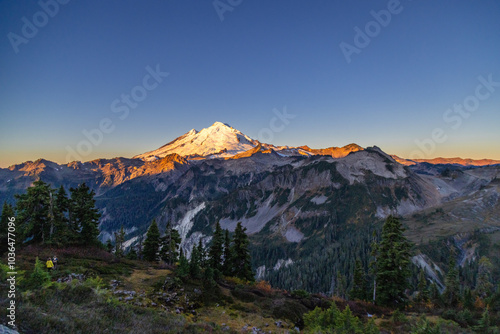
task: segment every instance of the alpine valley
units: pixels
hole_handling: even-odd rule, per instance
[[[492,274],[497,282],[500,277],[500,178],[500,161],[459,159],[408,160],[388,154],[375,146],[363,148],[355,144],[318,149],[272,145],[253,139],[224,123],[217,122],[202,131],[191,130],[158,149],[129,158],[100,159],[91,161],[60,164],[45,160],[29,161],[0,170],[0,201],[14,203],[14,195],[22,193],[39,178],[55,187],[62,185],[67,189],[84,182],[96,192],[97,205],[101,212],[100,239],[107,242],[123,225],[126,233],[125,247],[131,247],[145,234],[152,220],[156,219],[161,233],[169,222],[180,232],[181,246],[189,258],[193,246],[201,241],[205,246],[210,243],[216,222],[220,222],[221,227],[233,231],[239,221],[247,230],[254,269],[258,278],[284,289],[304,289],[311,292],[329,293],[346,291],[350,288],[355,259],[359,258],[367,270],[373,232],[378,233],[385,218],[391,214],[401,217],[408,237],[415,245],[412,259],[416,271],[420,267],[442,290],[450,256],[455,256],[462,272],[473,271],[482,255],[489,257],[493,264]]]

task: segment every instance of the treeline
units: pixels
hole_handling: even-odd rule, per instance
[[[32,186],[28,188],[25,194],[16,195],[16,206],[7,203],[3,204],[2,213],[0,221],[0,239],[1,247],[5,247],[7,235],[7,225],[8,217],[16,216],[16,238],[19,244],[35,243],[50,244],[61,246],[72,244],[99,244],[98,237],[99,233],[98,224],[100,215],[95,205],[95,192],[84,183],[75,188],[69,188],[69,196],[63,186],[55,189],[45,182],[39,180],[34,182]],[[2,248],[2,253],[6,250]]]
[[[136,256],[147,261],[163,261],[170,264],[177,264],[176,269],[177,275],[183,279],[200,279],[211,282],[223,276],[236,277],[246,281],[255,281],[254,274],[252,270],[250,253],[248,248],[249,241],[244,228],[239,222],[231,238],[229,230],[223,230],[218,221],[209,247],[204,247],[201,238],[198,245],[193,246],[189,261],[179,246],[181,239],[177,230],[172,228],[169,223],[163,238],[160,234],[157,223],[154,219],[147,232],[145,241],[137,243],[136,247],[131,249],[132,257]],[[115,249],[121,249],[120,245]],[[118,242],[122,239],[118,237]]]

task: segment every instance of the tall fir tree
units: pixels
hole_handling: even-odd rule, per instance
[[[454,258],[452,257],[449,264],[447,274],[445,278],[445,285],[446,287],[443,293],[443,299],[446,306],[452,307],[456,307],[460,301],[460,289],[459,272]]]
[[[224,244],[224,234],[219,222],[217,222],[213,236],[211,246],[209,250],[208,258],[209,266],[216,271],[223,272],[223,266]]]
[[[56,229],[54,238],[57,242],[65,244],[69,243],[75,237],[71,235],[68,223],[69,225],[69,220],[68,216],[69,212],[69,200],[66,191],[62,185],[58,189],[55,199],[55,208],[54,213],[55,225],[55,229]]]
[[[98,227],[100,215],[97,208],[95,206],[95,192],[88,187],[84,182],[76,188],[70,188],[71,195],[69,204],[72,230],[78,236],[76,242],[84,244],[95,244],[99,243],[98,239],[99,231]]]
[[[122,257],[124,254],[123,244],[125,241],[125,233],[124,226],[122,225],[119,231],[114,233],[115,235],[115,255],[119,257]]]
[[[179,261],[179,263],[176,269],[177,274],[180,278],[185,279],[189,274],[190,268],[189,263],[183,252],[182,247],[180,250]]]
[[[418,289],[417,302],[422,303],[426,303],[428,300],[428,292],[427,281],[425,276],[425,272],[423,268],[422,267],[419,273],[417,291]]]
[[[245,233],[247,229],[242,226],[241,222],[238,222],[234,233],[232,246],[231,253],[231,259],[230,263],[232,268],[233,275],[239,278],[251,281],[255,280],[251,265],[251,259],[248,247],[249,244],[248,237]]]
[[[180,236],[177,230],[172,228],[171,224],[167,223],[165,234],[160,240],[160,258],[164,261],[170,265],[172,265],[177,261],[179,254],[178,250],[181,240]]]
[[[486,256],[482,256],[479,261],[478,268],[478,272],[476,285],[475,292],[480,298],[485,298],[491,295],[494,289],[494,284],[493,286],[491,275],[492,277],[491,271],[492,273],[493,266],[490,260]]]
[[[203,245],[202,239],[200,238],[198,243],[197,248],[199,255],[200,260],[199,261],[200,268],[202,269],[206,268],[208,263],[207,252],[204,246]]]
[[[354,300],[366,300],[367,284],[364,268],[360,259],[356,259],[355,266],[353,276],[353,286],[350,292],[350,298]]]
[[[429,291],[429,298],[430,300],[434,305],[439,307],[442,306],[443,302],[442,301],[442,297],[437,286],[435,282],[433,282],[430,284]]]
[[[53,190],[49,185],[41,180],[37,180],[27,190],[26,194],[16,195],[17,202],[16,205],[18,233],[22,239],[30,239],[30,242],[39,242],[44,243],[50,240],[50,218],[49,214],[51,198],[51,194]]]
[[[389,216],[383,226],[380,243],[378,244],[376,257],[377,265],[376,273],[377,291],[376,300],[378,304],[400,308],[405,306],[407,299],[405,292],[406,288],[409,286],[408,279],[411,273],[409,268],[410,258],[411,244],[403,234],[404,229],[399,219],[393,216]]]
[[[189,272],[190,276],[194,279],[198,279],[201,278],[201,264],[200,266],[201,260],[201,255],[198,247],[193,246],[193,247],[189,264]]]
[[[156,220],[153,220],[148,230],[146,235],[146,239],[144,242],[144,246],[142,254],[143,254],[143,259],[147,261],[157,261],[160,244],[160,235],[158,227]]]

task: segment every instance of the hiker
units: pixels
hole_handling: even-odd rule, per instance
[[[56,255],[54,255],[52,261],[54,266],[54,270],[58,269],[57,268],[58,263],[58,259]]]
[[[50,257],[48,257],[46,264],[47,267],[49,271],[53,270],[54,265]]]

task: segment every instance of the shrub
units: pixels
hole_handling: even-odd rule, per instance
[[[292,297],[299,298],[308,298],[310,295],[307,291],[303,290],[295,290],[291,292]]]
[[[36,257],[34,269],[32,273],[28,279],[26,283],[27,283],[28,288],[35,289],[43,286],[48,284],[51,280],[51,278],[50,274],[46,271],[45,266],[39,259],[40,258]]]
[[[404,313],[396,309],[393,313],[392,315],[392,319],[394,323],[399,324],[407,322],[408,319],[407,318]]]
[[[260,281],[258,281],[255,285],[256,288],[262,292],[267,293],[271,293],[273,290],[269,282],[262,280]]]

